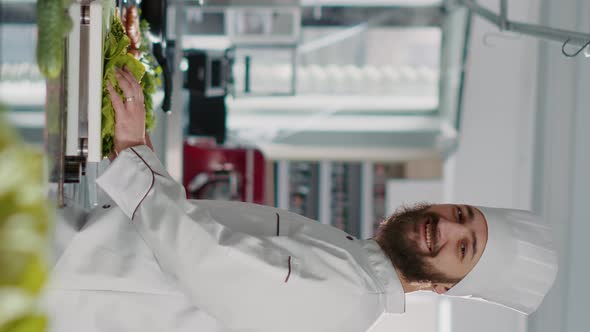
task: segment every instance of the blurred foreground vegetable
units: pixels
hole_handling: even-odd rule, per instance
[[[0,110],[0,332],[44,332],[47,324],[45,316],[37,308],[36,298],[39,294],[45,281],[47,272],[45,252],[48,248],[48,233],[50,228],[51,212],[46,200],[47,170],[47,163],[42,151],[21,143],[19,138],[6,122],[2,110]]]
[[[59,76],[64,62],[65,37],[72,28],[72,21],[67,11],[72,1],[73,0],[37,0],[37,7],[38,34],[37,55],[37,60],[40,71],[46,78],[55,78]]]

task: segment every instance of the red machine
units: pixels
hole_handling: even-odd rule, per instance
[[[245,147],[231,148],[217,145],[214,139],[189,138],[184,141],[184,173],[183,182],[189,198],[198,199],[231,200],[249,202],[260,204],[266,204],[265,186],[266,162],[262,153],[257,149]]]

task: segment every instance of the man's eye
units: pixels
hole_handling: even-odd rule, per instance
[[[457,215],[459,223],[463,224],[464,218],[462,210],[460,207],[457,207]]]
[[[465,244],[461,244],[460,248],[461,250],[461,257],[464,258],[466,254],[466,248]]]

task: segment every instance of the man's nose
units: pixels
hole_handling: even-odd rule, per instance
[[[453,242],[465,237],[468,233],[468,230],[466,226],[458,223],[454,219],[441,216],[438,223],[438,230],[440,238],[440,244],[441,246],[449,242]]]

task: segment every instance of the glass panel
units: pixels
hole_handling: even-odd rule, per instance
[[[231,17],[229,34],[238,42],[248,42],[250,37],[264,38],[283,37],[287,37],[288,40],[296,37],[298,31],[299,21],[299,11],[291,9],[269,8],[255,8],[253,9],[230,9],[228,12]],[[264,42],[264,40],[258,39],[254,39],[257,43]],[[283,40],[277,39],[276,41],[280,42]]]
[[[297,29],[296,24],[300,24],[294,20],[298,17],[295,17],[292,13],[280,12],[273,13],[272,22],[273,29],[272,30],[272,34],[279,35],[291,35],[295,34]]]
[[[0,37],[3,45],[0,49],[0,99],[9,106],[14,105],[42,105],[44,101],[44,82],[36,63],[36,48],[37,30],[35,25],[15,24],[2,24],[0,27]]]
[[[14,21],[10,23],[0,24],[0,40],[1,44],[0,51],[0,102],[8,108],[8,119],[21,133],[26,142],[36,144],[42,144],[45,121],[44,111],[45,87],[45,82],[38,69],[36,62],[36,50],[37,30],[36,25],[29,23],[35,12],[35,6],[11,6],[16,9],[18,14],[28,21],[25,25]]]
[[[300,94],[366,95],[438,97],[439,62],[441,39],[440,29],[436,28],[373,28],[344,39],[346,30],[339,28],[305,28],[302,33],[303,39],[299,61],[297,90]],[[326,47],[314,49],[313,45],[319,41],[325,41]],[[327,44],[330,39],[334,40],[334,44]],[[343,40],[338,42],[339,37]]]
[[[435,110],[438,106],[440,63],[441,31],[437,28],[375,28],[350,36],[344,28],[304,28],[302,32],[303,41],[297,52],[297,70],[293,72],[293,59],[292,50],[275,48],[269,49],[237,49],[234,70],[237,95],[268,95],[289,93],[294,79],[296,83],[296,95],[337,96],[368,96],[418,100],[430,111]],[[392,102],[392,108],[397,104]]]
[[[356,163],[332,162],[330,197],[330,207],[331,225],[342,230],[347,233],[356,237],[360,237],[360,195],[361,167],[360,163]]]
[[[440,5],[443,0],[301,0],[301,4],[305,6],[317,6],[321,5],[328,6],[423,6]]]
[[[350,36],[346,34],[345,28],[304,28],[302,32],[303,41],[298,51],[296,78],[296,95],[371,96],[398,97],[419,99],[432,110],[437,108],[439,88],[441,33],[439,28],[375,28]],[[258,95],[289,92],[293,79],[293,67],[291,50],[281,49],[237,49],[234,73],[238,95],[246,88],[247,56],[249,61],[251,93]]]
[[[185,7],[186,13],[185,28],[184,35],[224,35],[226,22],[225,14],[223,10],[205,10],[193,7]]]
[[[289,210],[295,213],[305,216],[314,220],[318,220],[318,195],[319,188],[318,184],[319,166],[319,162],[291,162],[289,169]]]
[[[467,10],[463,9],[456,9],[449,14],[449,17],[442,26],[445,36],[445,43],[442,47],[442,61],[441,66],[443,74],[441,78],[442,82],[440,96],[441,100],[440,109],[440,113],[443,120],[447,122],[453,128],[459,129],[461,119],[463,86],[465,71],[465,62],[467,53],[467,39],[470,28],[470,24],[468,18]]]
[[[289,48],[280,49],[254,48],[237,48],[235,51],[235,62],[233,68],[235,93],[237,96],[248,95],[281,95],[292,94],[293,78],[293,72],[294,50]]]

